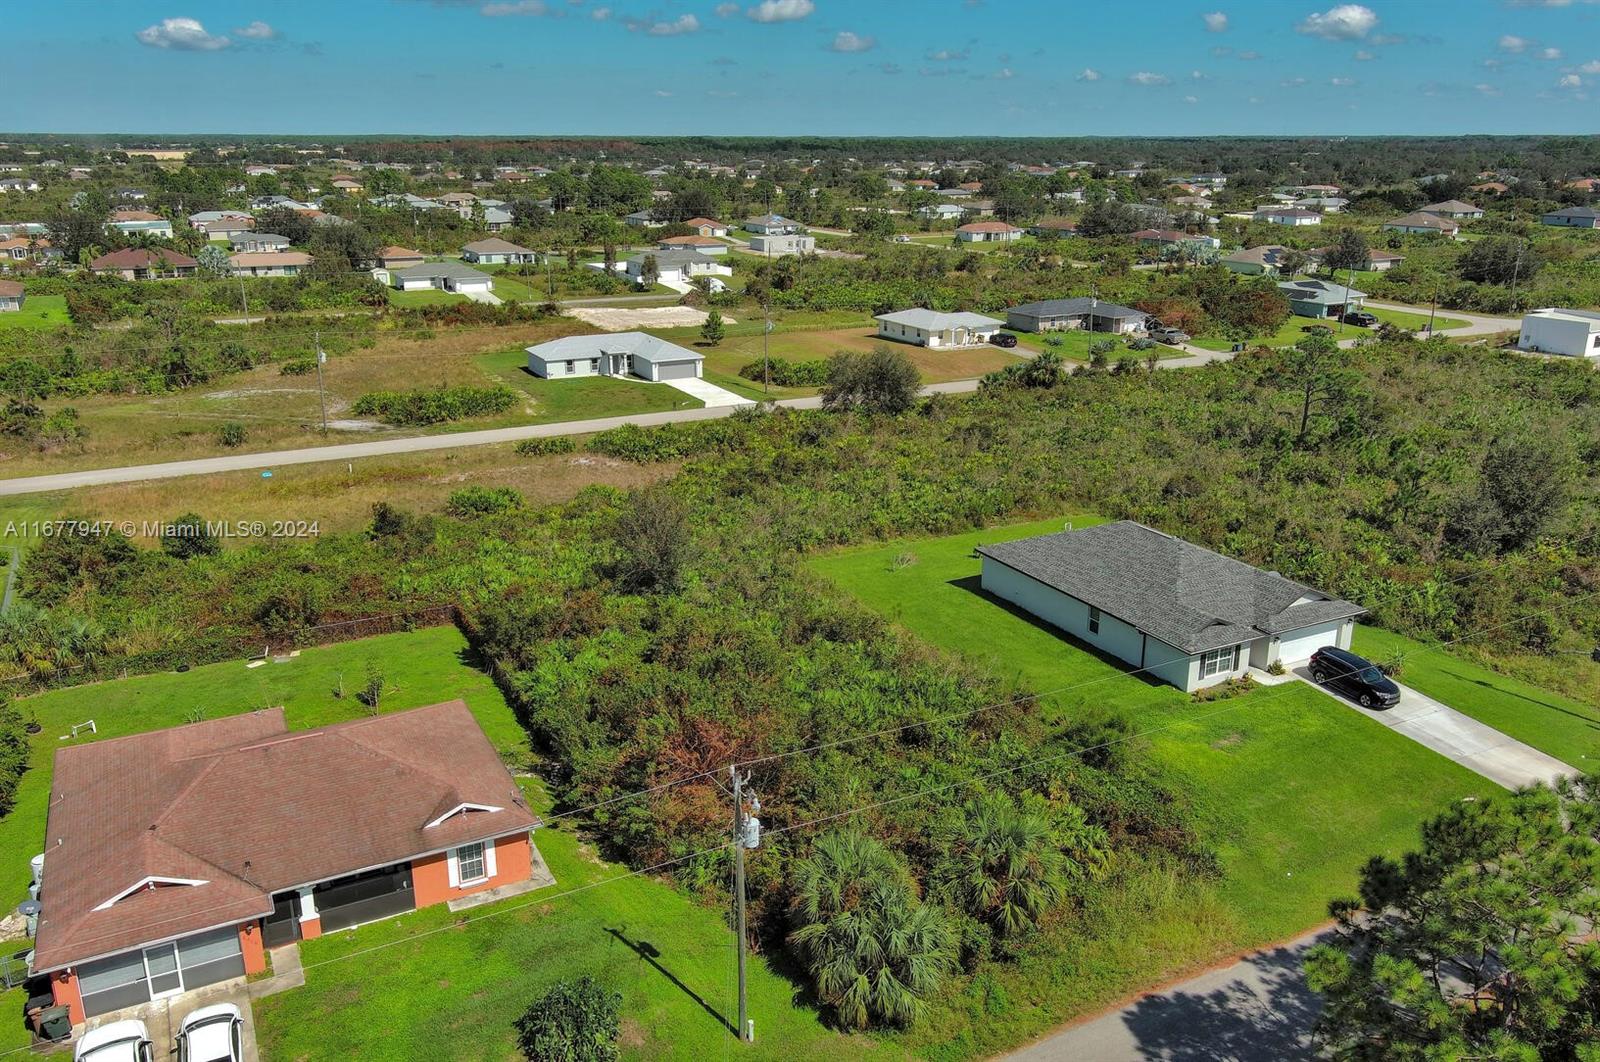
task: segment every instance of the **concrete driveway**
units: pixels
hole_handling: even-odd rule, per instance
[[[1551,783],[1561,776],[1581,773],[1575,768],[1400,683],[1401,701],[1387,710],[1369,710],[1313,681],[1305,664],[1292,669],[1295,676],[1356,711],[1510,790],[1535,783]]]
[[[168,999],[154,1001],[112,1012],[91,1019],[79,1030],[79,1034],[118,1020],[133,1019],[143,1021],[152,1043],[153,1062],[177,1062],[177,1051],[175,1037],[185,1017],[201,1008],[220,1003],[230,1003],[239,1008],[243,1021],[242,1038],[245,1062],[258,1062],[259,1056],[255,1034],[250,990],[244,978],[237,978]]]
[[[755,402],[701,378],[669,380],[661,382],[703,402],[707,408],[722,407],[753,406]]]

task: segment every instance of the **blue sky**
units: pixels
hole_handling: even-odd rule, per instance
[[[295,0],[15,0],[7,9],[9,124],[26,131],[251,133],[1021,135],[1594,133],[1600,125],[1600,0],[1372,0],[1367,4],[1265,0],[1099,0]]]

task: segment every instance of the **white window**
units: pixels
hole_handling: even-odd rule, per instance
[[[484,844],[480,842],[463,846],[456,849],[456,857],[458,868],[459,885],[468,885],[486,880],[488,875]]]
[[[1098,634],[1100,631],[1101,611],[1096,607],[1090,606],[1088,612],[1088,629],[1090,633]]]
[[[571,375],[575,373],[575,361],[567,360],[569,361],[564,362],[564,374]]]
[[[1218,674],[1232,671],[1236,669],[1238,656],[1238,646],[1230,646],[1205,652],[1201,657],[1200,678],[1206,678]]]
[[[600,363],[598,358],[590,359],[589,364],[589,371],[592,373],[598,373]]]

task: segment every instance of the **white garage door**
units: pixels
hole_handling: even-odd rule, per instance
[[[656,380],[660,381],[694,379],[697,375],[697,363],[692,361],[658,363],[657,370]]]
[[[1319,648],[1336,645],[1343,620],[1289,632],[1282,637],[1279,644],[1279,659],[1287,664],[1302,661],[1308,658]]]

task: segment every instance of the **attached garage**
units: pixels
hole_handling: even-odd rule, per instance
[[[1298,630],[1285,632],[1278,636],[1278,650],[1275,658],[1287,665],[1308,659],[1317,649],[1330,646],[1348,648],[1350,644],[1350,632],[1354,621],[1347,619],[1316,625]]]
[[[688,361],[664,362],[653,365],[653,374],[649,378],[657,382],[672,380],[694,379],[699,378],[701,362],[697,361]]]
[[[702,378],[703,355],[642,332],[624,332],[612,334],[569,336],[526,348],[529,370],[540,377],[552,379],[585,375],[630,376],[653,382],[688,380]]]

